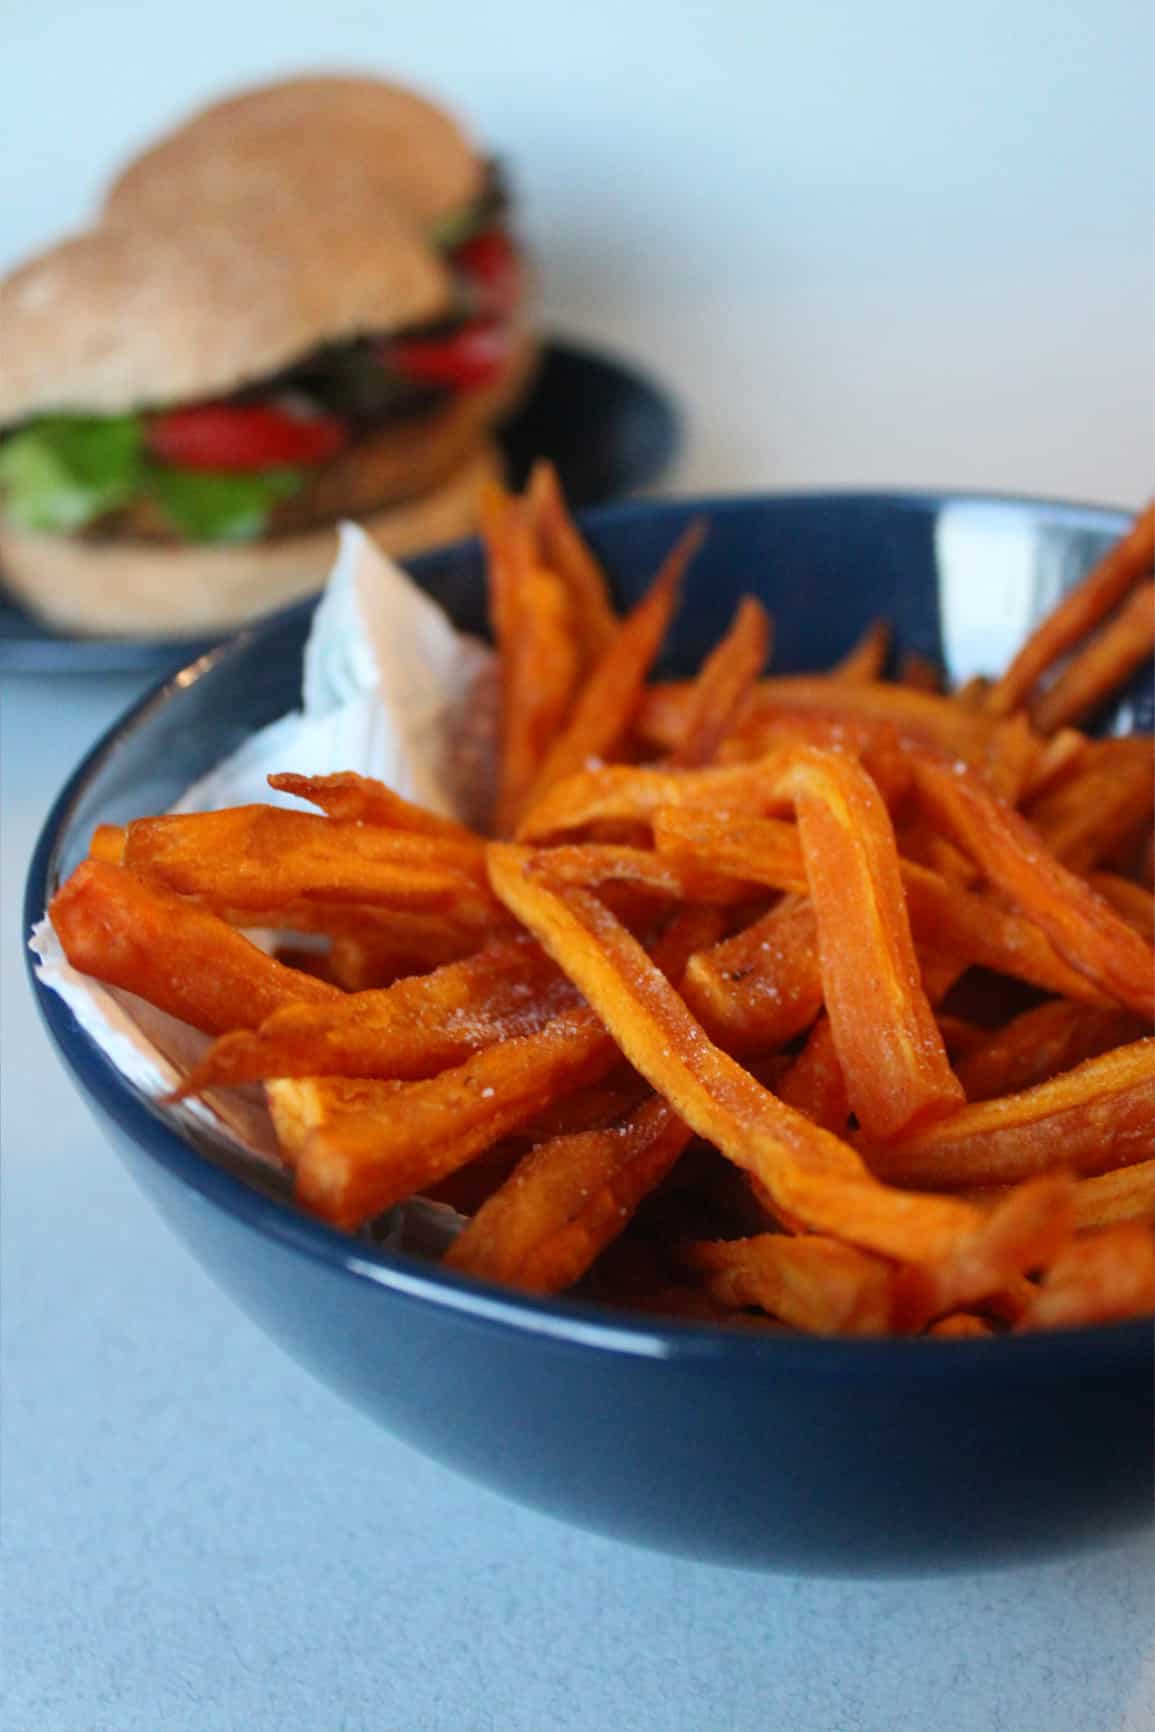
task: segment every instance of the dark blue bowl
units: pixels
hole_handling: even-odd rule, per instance
[[[1063,1334],[981,1341],[847,1341],[768,1337],[618,1314],[571,1302],[526,1300],[339,1235],[301,1215],[268,1188],[197,1151],[114,1071],[56,996],[38,988],[42,1013],[62,1056],[139,1180],[202,1263],[279,1344],[384,1425],[434,1457],[536,1507],[613,1536],[710,1560],[777,1570],[876,1575],[985,1567],[1104,1542],[1152,1517],[1152,1333],[1146,1322]],[[777,667],[823,667],[877,614],[894,620],[900,645],[941,656],[963,676],[976,657],[998,666],[1032,617],[1122,528],[1120,513],[1055,504],[903,495],[816,495],[624,505],[591,515],[587,526],[625,598],[636,595],[689,515],[704,512],[712,522],[671,647],[670,668],[693,664],[746,589],[762,594],[775,614]],[[30,868],[28,921],[84,852],[94,824],[160,810],[249,733],[295,703],[308,606],[283,615],[210,654],[148,696],[93,749],[53,808]],[[481,557],[471,543],[423,559],[418,574],[464,626],[481,626]],[[1149,678],[1113,711],[1118,727],[1150,722]]]

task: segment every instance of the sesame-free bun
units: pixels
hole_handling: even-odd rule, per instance
[[[279,607],[321,590],[336,554],[336,524],[302,534],[238,545],[187,545],[29,534],[0,519],[0,566],[6,587],[27,609],[60,630],[76,634],[142,638],[195,639],[226,632]],[[470,533],[477,525],[481,492],[486,482],[500,478],[501,462],[493,445],[482,445],[437,488],[413,500],[360,518],[363,527],[386,552],[400,558]]]
[[[113,221],[74,236],[37,256],[0,281],[0,325],[4,354],[0,375],[0,424],[52,411],[99,415],[227,393],[281,369],[318,346],[368,333],[389,333],[440,317],[451,302],[451,282],[442,261],[409,221],[352,183],[313,206],[288,184],[266,198],[162,227]]]
[[[106,193],[105,215],[133,220],[181,220],[188,210],[231,203],[236,196],[289,179],[307,199],[323,199],[352,174],[424,229],[476,201],[484,184],[484,165],[469,138],[450,115],[417,92],[390,82],[356,75],[310,75],[246,90],[212,104],[163,137],[124,168]]]

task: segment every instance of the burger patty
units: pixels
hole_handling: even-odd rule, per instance
[[[521,395],[536,360],[536,348],[528,335],[517,347],[501,379],[486,389],[444,397],[424,413],[392,419],[366,430],[328,463],[303,471],[300,489],[272,507],[264,539],[295,535],[326,526],[342,518],[359,518],[415,498],[435,488],[456,468]],[[86,532],[93,539],[120,538],[169,545],[180,543],[157,503],[143,496],[101,519]]]

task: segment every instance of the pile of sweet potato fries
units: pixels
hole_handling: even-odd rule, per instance
[[[828,674],[766,677],[772,622],[749,597],[694,679],[648,684],[703,528],[682,535],[639,604],[622,619],[549,469],[539,465],[523,498],[493,493],[485,517],[491,615],[502,683],[493,837],[473,832],[353,773],[269,778],[317,811],[255,806],[105,827],[49,912],[71,963],[217,1037],[180,1094],[262,1083],[301,1206],[353,1231],[414,1196],[453,1204],[467,1219],[444,1258],[447,1267],[540,1295],[563,1291],[704,1321],[822,1333],[975,1336],[1116,1320],[1155,1307],[1155,971],[1150,833],[1155,785],[1150,738],[1091,738],[1078,728],[1153,649],[1153,507],[1032,635],[1001,677],[942,693],[937,670],[916,656],[884,679],[889,633],[878,625]],[[249,941],[245,927],[288,935],[274,956]]]

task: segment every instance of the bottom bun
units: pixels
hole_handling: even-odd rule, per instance
[[[337,552],[336,526],[239,546],[163,545],[111,540],[97,541],[28,534],[0,521],[0,571],[4,587],[29,611],[61,631],[77,634],[141,638],[194,639],[229,630],[322,589]],[[384,552],[399,558],[468,534],[477,526],[483,485],[501,477],[501,461],[495,446],[483,445],[435,490],[358,520]]]

